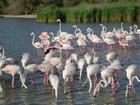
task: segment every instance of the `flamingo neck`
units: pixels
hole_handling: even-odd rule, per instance
[[[137,33],[137,25],[134,25],[134,32]]]
[[[123,23],[121,23],[121,31],[123,32],[124,31],[123,27]]]
[[[54,34],[52,33],[50,34],[52,35],[51,42],[55,42],[54,38]]]
[[[108,86],[107,80],[105,78],[104,80],[100,80],[99,83],[101,85],[98,85],[104,88]],[[104,84],[103,85],[103,83],[104,83]]]
[[[75,24],[75,36],[77,33],[76,34],[77,31],[77,26]]]
[[[34,45],[35,41],[35,35],[33,35],[32,41],[32,45]]]

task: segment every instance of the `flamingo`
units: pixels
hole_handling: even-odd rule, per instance
[[[22,56],[21,62],[24,69],[24,71],[25,75],[32,74],[38,70],[37,67],[39,65],[35,64],[29,64],[30,62],[30,57],[29,53],[24,53]],[[31,82],[32,86],[34,84],[34,80],[32,79],[31,78],[32,84]]]
[[[35,35],[33,31],[31,34],[32,37],[33,35],[32,44],[37,50],[38,57],[39,55],[40,57],[38,49],[41,48],[43,48],[43,43],[41,42],[35,42]]]
[[[7,58],[5,56],[5,52],[3,47],[1,45],[0,47],[0,59],[2,59]]]
[[[87,64],[88,64],[88,65],[92,63],[92,58],[93,58],[91,54],[88,53],[90,52],[86,52],[86,54],[84,56],[85,59]]]
[[[113,39],[114,34],[112,33],[114,32],[107,32],[107,30],[106,26],[103,26],[102,24],[99,26],[102,26],[101,36],[103,40],[107,45],[108,51],[111,52],[113,47],[112,45],[116,44],[116,43]]]
[[[139,67],[135,64],[130,64],[132,65],[129,65],[125,71],[126,71],[126,75],[129,82],[126,86],[126,90],[125,97],[129,96],[128,95],[129,90],[131,90],[135,95],[134,81],[135,78],[137,81],[138,82],[140,82],[140,80],[138,76],[140,73]]]
[[[110,65],[106,67],[105,66],[101,72],[101,74],[102,80],[99,81],[94,90],[93,94],[95,97],[98,92],[99,92],[100,88],[100,87],[104,88],[108,86],[110,83],[112,86],[113,92],[117,90],[120,86],[120,84],[116,79],[115,81],[115,77],[118,75],[116,74],[120,72],[118,71],[123,71],[123,67],[119,59],[115,58],[117,59],[114,58],[114,62],[113,60]]]
[[[116,59],[117,59],[118,55],[116,52],[112,51],[113,52],[109,52],[106,56],[106,60],[111,63]]]
[[[56,41],[60,46],[57,47],[61,50],[65,49],[64,50],[66,51],[69,50],[73,50],[74,48],[71,44],[71,42],[69,36],[65,36],[63,37],[59,36],[54,37],[54,34],[52,32],[50,33],[52,36],[52,40],[50,41],[55,42]],[[68,57],[68,53],[67,51],[67,55]],[[63,38],[65,37],[66,37],[67,38]]]
[[[96,44],[92,46],[94,47],[92,48],[96,49],[96,45],[103,43],[103,40],[96,35],[95,35],[93,30],[91,28],[87,28],[87,32],[88,32],[87,36],[91,41],[93,44]],[[91,33],[92,31],[92,35]]]
[[[53,55],[54,51],[51,49],[49,53],[45,55],[44,59],[45,61],[43,62],[48,63],[54,65],[59,71],[60,76],[61,75],[60,70],[62,67],[63,66],[61,54],[60,53],[60,57],[54,57]]]
[[[139,30],[137,25],[132,26],[134,27],[134,33],[137,34],[138,34],[139,38],[139,42],[140,40],[140,28]]]
[[[77,43],[80,48],[80,51],[82,54],[83,50],[83,46],[84,48],[87,44],[86,45],[87,39],[85,35],[81,33],[81,29],[77,29],[78,33],[76,35],[77,38],[78,36]]]
[[[132,31],[132,27],[130,25],[129,29],[130,31],[125,37],[126,41],[127,41],[130,47],[131,44],[131,48],[134,44],[134,40],[137,38],[134,36],[134,32]]]
[[[55,91],[55,95],[56,99],[58,98],[58,94],[59,82],[60,81],[58,76],[54,74],[51,73],[49,76],[49,80],[51,84],[51,85]]]
[[[113,78],[114,69],[112,68],[104,68],[101,72],[101,78],[103,78],[99,81],[94,89],[93,96],[94,96],[98,95],[96,94],[99,93],[100,89],[100,87],[104,88],[108,86],[109,84],[113,83],[114,79]]]
[[[80,70],[79,80],[81,80],[83,68],[86,62],[85,58],[80,58],[78,62],[78,67]]]
[[[86,61],[84,57],[80,58],[79,59],[78,61],[78,57],[77,53],[72,53],[70,58],[76,62],[80,71],[79,78],[79,80],[81,80],[83,68],[86,63]]]
[[[62,76],[64,80],[64,85],[63,83],[64,87],[64,95],[66,92],[66,82],[67,84],[68,80],[71,80],[72,84],[74,81],[74,79],[73,79],[76,72],[76,70],[77,68],[75,63],[74,62],[70,62],[72,63],[67,63],[69,64],[65,65],[63,72],[62,70]]]
[[[49,75],[50,73],[54,73],[54,72],[58,71],[56,67],[54,65],[46,63],[43,63],[39,64],[37,68],[39,69],[37,70],[39,70],[44,73],[45,73],[44,77],[43,82],[44,85],[48,85]],[[46,82],[47,82],[47,83],[46,84]]]
[[[87,77],[90,84],[89,89],[88,91],[91,92],[92,86],[91,76],[94,75],[95,81],[96,83],[97,81],[97,76],[96,76],[98,72],[99,74],[101,66],[98,64],[90,64],[92,65],[88,65],[86,69],[87,73]]]
[[[12,75],[12,88],[15,88],[15,75],[18,74],[20,75],[20,79],[22,84],[22,87],[27,88],[27,86],[25,84],[25,77],[23,69],[18,65],[10,64],[9,64],[4,67],[2,69],[3,72],[7,73]]]

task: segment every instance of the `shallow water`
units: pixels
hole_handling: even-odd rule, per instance
[[[0,81],[2,85],[4,91],[0,96],[0,105],[139,105],[140,101],[140,84],[136,82],[136,94],[135,96],[131,95],[126,99],[124,96],[125,92],[125,86],[128,82],[125,76],[125,74],[122,75],[120,79],[121,85],[119,92],[112,96],[112,92],[110,88],[110,87],[103,89],[97,97],[92,97],[92,93],[88,93],[88,88],[89,84],[87,83],[86,87],[81,88],[81,84],[85,79],[84,77],[81,82],[78,79],[78,75],[75,76],[75,85],[73,90],[70,85],[68,85],[67,90],[67,94],[63,94],[63,81],[61,80],[59,91],[59,95],[58,100],[55,100],[54,96],[52,94],[52,90],[50,85],[46,87],[43,86],[42,80],[43,74],[38,72],[39,73],[33,74],[36,79],[36,85],[31,87],[30,82],[30,76],[27,81],[28,90],[20,87],[20,83],[18,77],[17,78],[16,85],[16,89],[12,89],[11,86],[11,80],[9,75],[5,75],[3,76],[7,78],[4,84],[4,81]],[[0,45],[1,45],[5,48],[6,56],[9,57],[13,57],[17,59],[18,60],[20,60],[23,53],[25,52],[29,52],[36,61],[36,49],[32,46],[31,42],[32,38],[30,35],[31,32],[36,32],[34,33],[38,36],[41,32],[45,31],[52,32],[56,33],[58,29],[58,24],[44,24],[36,23],[35,20],[29,19],[7,19],[1,18],[0,21]],[[124,52],[121,48],[117,47],[113,49],[119,54],[119,57],[126,68],[129,64],[135,63],[139,65],[140,65],[140,53],[139,44],[138,44],[132,49],[127,51],[129,52]],[[78,24],[78,25],[82,30],[85,34],[86,28],[91,27],[95,28],[95,33],[100,36],[101,27],[99,27],[99,24]],[[74,30],[72,27],[73,24],[62,24],[62,31],[65,31],[74,34]],[[108,24],[104,24],[107,26],[110,31],[114,28],[112,27],[120,28],[120,23],[112,23]],[[105,48],[98,51],[98,55],[102,57],[103,61],[107,52]],[[124,29],[128,31],[129,24],[124,24]]]

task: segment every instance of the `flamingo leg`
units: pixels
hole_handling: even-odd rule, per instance
[[[45,72],[44,78],[43,81],[44,87],[46,85],[47,75],[49,73]]]
[[[31,85],[34,86],[36,82],[36,80],[35,79],[31,77]]]
[[[16,76],[12,75],[12,88],[15,88],[15,77]]]
[[[70,76],[71,84],[72,89],[74,89],[74,77],[72,76]]]
[[[100,89],[99,84],[97,84],[94,89],[93,94],[94,97],[97,96],[98,92],[99,94]]]

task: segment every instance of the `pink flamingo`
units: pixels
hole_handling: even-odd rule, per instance
[[[40,63],[42,64],[38,65],[38,70],[39,70],[44,73],[45,73],[44,77],[43,82],[44,85],[48,85],[49,75],[51,73],[53,73],[57,71],[57,69],[54,65],[46,63]]]
[[[43,43],[41,42],[35,42],[35,35],[32,31],[31,36],[33,36],[32,43],[32,45],[37,49],[37,53],[39,57],[40,55],[38,49],[41,48],[43,48]]]
[[[88,32],[87,36],[91,41],[93,44],[96,44],[92,46],[94,47],[92,48],[96,49],[96,46],[99,44],[103,43],[103,40],[96,35],[95,35],[93,30],[89,28],[87,28],[87,32]],[[92,32],[92,33],[91,34],[91,32]]]
[[[25,84],[25,78],[24,71],[22,71],[22,68],[18,65],[8,65],[10,64],[6,65],[6,66],[2,68],[3,73],[4,72],[12,75],[12,88],[15,88],[15,75],[18,74],[20,75],[20,79],[22,84],[22,87],[27,88],[27,86]]]
[[[80,52],[83,53],[84,51],[82,50],[86,48],[84,47],[88,44],[86,44],[87,40],[86,36],[83,34],[82,34],[80,29],[77,29],[78,33],[76,35],[77,38],[78,36],[77,43],[80,48]]]

